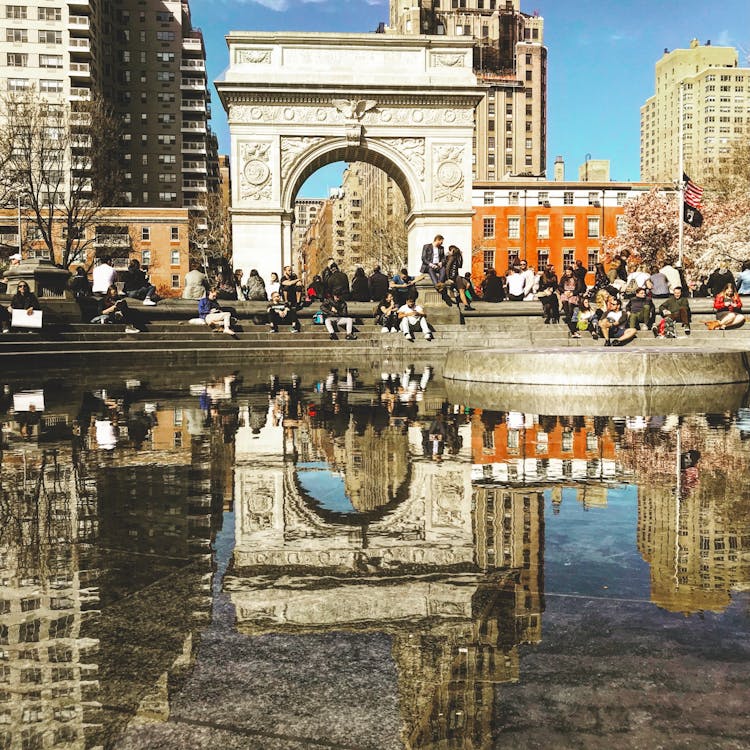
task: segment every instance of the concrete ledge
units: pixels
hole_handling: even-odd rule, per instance
[[[567,348],[528,349],[519,348],[512,350],[493,349],[469,352],[455,350],[448,353],[444,370],[445,379],[480,383],[517,384],[573,387],[582,386],[673,386],[747,383],[750,377],[746,352],[724,349],[705,350],[682,347],[678,350],[658,347],[638,347],[632,345],[626,348],[613,348],[579,349],[574,354]]]
[[[634,386],[622,388],[590,386],[583,387],[514,385],[491,383],[474,383],[446,380],[447,397],[450,402],[493,411],[521,411],[533,414],[568,416],[580,415],[595,416],[645,416],[669,414],[714,413],[736,410],[748,402],[748,385],[743,383],[727,384],[719,386],[696,385],[688,386]]]

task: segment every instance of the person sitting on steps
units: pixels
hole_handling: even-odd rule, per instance
[[[672,295],[659,303],[659,311],[663,318],[658,325],[653,325],[652,332],[655,337],[665,338],[663,337],[676,338],[675,327],[675,322],[681,322],[686,336],[691,334],[690,328],[691,314],[688,298],[682,294],[683,291],[681,286],[675,286]]]
[[[271,333],[277,333],[279,325],[290,325],[293,333],[300,333],[300,323],[295,309],[290,305],[288,301],[282,299],[280,292],[277,291],[272,293],[270,301],[267,310]]]
[[[429,341],[433,339],[433,336],[422,307],[416,304],[415,298],[408,298],[405,304],[399,309],[398,314],[400,322],[400,328],[406,338],[411,341],[415,340],[413,330],[419,327],[424,334],[424,338]]]
[[[220,324],[224,327],[222,332],[228,335],[236,336],[235,332],[231,327],[231,313],[222,309],[217,300],[219,289],[213,286],[206,297],[202,298],[198,302],[198,311],[199,315],[209,327]]]
[[[604,339],[604,346],[621,346],[633,339],[636,335],[636,330],[633,328],[626,327],[626,319],[621,302],[617,297],[611,297],[608,301],[608,308],[607,312],[600,321],[599,326],[602,335]]]
[[[723,329],[735,328],[743,325],[745,318],[741,313],[742,305],[742,301],[736,290],[733,282],[729,282],[715,297],[713,306],[716,311],[716,318],[719,324],[716,328]]]
[[[325,299],[321,304],[321,310],[325,317],[325,325],[331,340],[338,340],[337,328],[342,327],[346,330],[346,340],[353,340],[358,337],[353,332],[353,318],[349,317],[347,304],[340,293],[337,291],[333,293],[332,298]]]

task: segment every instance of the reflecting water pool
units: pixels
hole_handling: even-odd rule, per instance
[[[453,404],[438,372],[421,365],[390,372],[249,370],[230,373],[139,373],[138,377],[9,378],[0,396],[3,431],[0,482],[0,748],[329,748],[688,747],[737,748],[750,746],[750,490],[750,409],[733,405],[727,412],[667,414],[542,415],[525,412],[523,397],[513,411],[488,411],[480,402]]]

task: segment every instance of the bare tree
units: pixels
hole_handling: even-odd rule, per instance
[[[33,90],[8,95],[4,101],[5,119],[0,140],[10,151],[7,170],[12,179],[15,193],[28,213],[28,219],[36,228],[36,235],[48,252],[51,260],[65,267],[84,260],[95,239],[95,232],[86,231],[95,225],[103,207],[121,204],[121,184],[119,123],[102,99],[66,104],[41,100]]]
[[[231,226],[228,208],[222,199],[221,194],[217,191],[210,191],[206,197],[205,208],[199,212],[191,212],[189,219],[188,234],[191,260],[205,264],[215,259],[227,258],[231,257]]]
[[[370,238],[372,243],[371,250],[371,255],[373,262],[377,262],[383,270],[396,272],[407,265],[408,253],[408,247],[407,236],[403,221],[395,217],[389,217],[382,221],[374,220],[371,229]]]

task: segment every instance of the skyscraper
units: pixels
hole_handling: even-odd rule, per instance
[[[680,87],[683,91],[683,131],[684,169],[693,179],[702,181],[714,171],[729,154],[732,141],[747,136],[750,123],[750,69],[738,67],[738,56],[735,48],[710,46],[710,42],[703,45],[693,38],[688,49],[665,50],[664,55],[655,65],[655,92],[641,108],[641,129],[640,148],[641,180],[651,182],[673,181],[679,178]]]
[[[476,41],[474,52],[474,68],[480,82],[486,89],[486,96],[477,109],[474,151],[474,180],[491,181],[512,175],[540,175],[546,168],[546,121],[547,53],[543,38],[544,22],[538,14],[529,15],[520,11],[520,0],[450,0],[450,8],[447,0],[418,0],[409,6],[390,0],[390,30],[402,34],[423,34],[473,36]]]
[[[122,159],[124,203],[135,206],[199,208],[202,204],[213,168],[209,163],[210,150],[210,96],[207,89],[204,42],[200,30],[192,26],[188,0],[124,0],[120,2],[79,0],[46,0],[44,5],[5,5],[0,36],[0,88],[10,93],[33,89],[51,102],[86,102],[101,96],[123,123]]]

